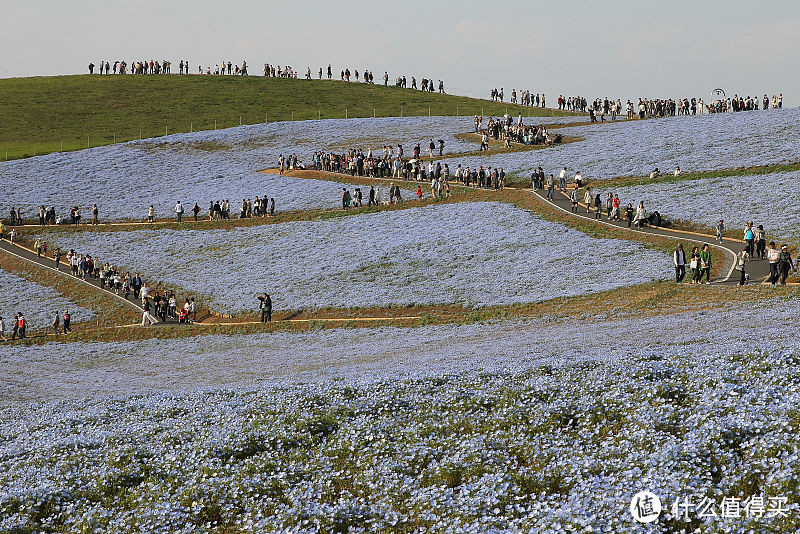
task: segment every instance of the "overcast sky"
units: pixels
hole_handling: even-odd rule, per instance
[[[331,63],[336,73],[346,66],[356,70],[371,69],[377,81],[387,69],[391,78],[399,74],[445,80],[447,92],[486,97],[491,87],[544,91],[552,101],[560,94],[611,98],[708,96],[716,87],[742,95],[784,92],[784,106],[799,105],[797,59],[800,55],[800,2],[791,0],[766,2],[738,1],[693,1],[647,2],[643,0],[596,2],[515,1],[511,2],[474,1],[370,2],[318,0],[287,1],[207,0],[142,0],[123,2],[111,0],[0,0],[4,22],[0,43],[3,54],[0,77],[86,73],[89,61],[172,59],[175,73],[180,59],[188,59],[192,71],[224,60],[247,61],[251,74],[260,74],[264,62],[292,66],[303,73]]]

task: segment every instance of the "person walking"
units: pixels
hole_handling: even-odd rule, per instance
[[[61,253],[60,249],[57,248],[54,254],[54,261],[56,270],[60,270],[60,263]]]
[[[72,333],[71,324],[71,315],[68,310],[65,310],[63,317],[63,334],[65,335],[68,333]]]
[[[587,214],[590,213],[592,204],[593,202],[593,198],[594,198],[592,194],[591,187],[587,187],[584,194],[584,203],[586,206],[586,210]]]
[[[195,223],[196,222],[198,222],[198,215],[201,210],[201,209],[196,201],[192,210],[192,211]]]
[[[769,263],[770,274],[769,281],[772,287],[776,287],[779,276],[779,264],[781,256],[781,251],[777,249],[775,243],[771,241],[768,246],[767,255],[767,259]],[[748,246],[748,252],[749,250],[749,244]]]
[[[60,320],[60,312],[56,311],[54,315],[53,322],[52,320],[51,326],[53,330],[54,336],[57,338],[59,334]]]
[[[625,210],[625,214],[627,222],[627,228],[630,229],[631,227],[634,215],[634,210],[631,203],[628,203]]]
[[[750,255],[748,251],[748,247],[745,246],[742,250],[737,256],[736,269],[740,271],[740,278],[738,286],[743,286],[747,283],[746,266],[750,259]]]
[[[747,245],[748,249],[748,254],[752,257],[754,250],[753,246],[754,244],[755,234],[752,228],[753,223],[749,221],[746,225],[744,235],[744,240]]]
[[[787,245],[783,245],[781,248],[781,254],[778,265],[780,276],[780,285],[786,285],[786,280],[789,274],[790,270],[794,268],[793,262]]]
[[[0,316],[0,339],[1,337],[3,341],[8,341],[8,340],[5,335],[5,322],[2,316]]]
[[[699,279],[701,271],[700,268],[700,258],[699,247],[694,246],[692,250],[690,261],[690,267],[692,272],[691,283],[695,284],[699,283]]]
[[[765,233],[763,225],[759,225],[755,232],[755,239],[756,253],[751,257],[761,259],[762,261],[765,257],[766,253],[766,246]]]
[[[720,219],[716,227],[716,239],[719,244],[721,244],[723,240],[724,225],[724,221]]]
[[[142,317],[142,321],[141,326],[145,326],[148,321],[151,326],[157,322],[150,312],[152,308],[150,302],[148,298],[143,296],[142,301],[142,311],[143,309]]]
[[[602,215],[602,202],[601,195],[598,193],[595,197],[594,201],[595,217],[596,220],[600,220]]]
[[[578,192],[577,188],[572,190],[570,197],[571,201],[571,211],[573,212],[577,212],[578,205],[579,201],[578,196]]]
[[[546,198],[551,201],[554,201],[554,197],[555,181],[553,174],[550,174],[547,181],[547,189]]]
[[[685,276],[686,270],[686,262],[685,253],[681,242],[676,249],[673,254],[673,260],[676,276],[676,283],[682,283]]]
[[[704,244],[702,249],[699,254],[700,268],[700,274],[698,278],[698,283],[700,283],[704,274],[706,276],[706,280],[705,284],[710,284],[710,270],[712,266],[712,261],[711,257],[710,248],[708,244]]]

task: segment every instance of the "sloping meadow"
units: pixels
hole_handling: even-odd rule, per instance
[[[548,222],[524,210],[503,203],[481,202],[416,208],[321,221],[288,223],[211,231],[144,230],[129,232],[83,232],[64,236],[46,233],[44,238],[58,246],[106,258],[124,268],[207,297],[213,310],[228,313],[255,309],[257,295],[269,291],[276,309],[443,304],[479,306],[532,302],[611,289],[667,277],[671,263],[667,256],[628,241],[592,238],[558,224]]]
[[[65,311],[69,311],[73,322],[78,322],[90,320],[95,316],[94,312],[81,307],[54,289],[35,283],[0,268],[0,316],[4,318],[8,335],[13,323],[13,318],[16,313],[21,312],[27,320],[29,329],[41,329],[51,325],[56,311],[62,319]]]
[[[325,209],[337,207],[341,187],[331,182],[271,176],[256,171],[277,166],[279,155],[297,154],[300,160],[310,165],[314,151],[345,151],[350,148],[370,149],[380,155],[383,145],[402,145],[409,156],[416,141],[426,147],[430,139],[446,141],[445,152],[474,150],[478,145],[458,139],[455,134],[475,129],[472,117],[414,117],[410,118],[391,118],[281,122],[244,126],[220,130],[180,134],[89,149],[76,152],[58,153],[0,164],[4,206],[22,206],[23,217],[30,218],[38,214],[38,205],[55,206],[58,214],[67,215],[71,207],[80,206],[89,217],[92,205],[97,203],[102,220],[145,219],[150,205],[154,206],[157,217],[173,217],[175,201],[182,200],[187,212],[197,201],[205,214],[210,200],[228,199],[234,207],[240,205],[242,198],[266,195],[275,199],[277,210]],[[579,120],[579,117],[536,118],[538,122]]]

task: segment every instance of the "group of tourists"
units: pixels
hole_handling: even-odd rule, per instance
[[[28,325],[27,320],[22,312],[17,312],[10,321],[10,325],[12,328],[11,340],[21,339],[25,339]],[[9,341],[5,334],[7,326],[6,320],[0,315],[0,338],[4,341]],[[57,316],[58,312],[56,312]]]
[[[561,143],[563,139],[561,134],[550,135],[545,125],[524,125],[522,114],[518,114],[516,122],[507,114],[500,118],[488,117],[486,129],[482,128],[483,116],[474,116],[475,133],[482,134],[481,145],[481,150],[488,150],[488,139],[502,140],[506,148],[511,147],[513,142],[529,145],[548,145]]]
[[[529,90],[520,90],[519,93],[514,89],[512,89],[510,102],[513,104],[517,104],[525,106],[536,107],[545,107],[545,94],[533,93]],[[503,90],[502,87],[498,95],[496,88],[492,90],[492,94],[493,100],[497,100],[497,96],[502,103],[503,95]]]
[[[130,74],[171,74],[171,62],[167,60],[159,61],[137,61],[133,60],[130,64],[125,61],[118,60],[113,62],[113,66],[107,61],[101,60],[97,66],[99,74],[127,74],[129,64],[130,65]],[[188,61],[181,60],[179,66],[180,74],[188,73]],[[88,66],[89,74],[93,74],[96,65],[90,62]]]

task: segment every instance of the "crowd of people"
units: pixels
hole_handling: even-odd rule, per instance
[[[548,145],[561,143],[563,139],[561,134],[549,134],[546,125],[526,125],[520,113],[515,121],[507,114],[500,118],[487,117],[487,126],[483,130],[483,116],[474,116],[475,132],[483,135],[481,142],[481,150],[488,150],[488,139],[503,140],[505,148],[512,146],[512,142],[529,145]]]
[[[592,101],[580,96],[566,97],[559,95],[557,102],[557,109],[566,111],[589,112],[592,122],[599,120],[604,121],[606,116],[610,116],[612,121],[625,112],[627,119],[632,119],[637,117],[641,119],[659,117],[703,114],[704,112],[713,113],[759,110],[759,97],[741,97],[735,94],[733,98],[720,99],[706,104],[702,98],[656,99],[639,98],[635,105],[630,99],[623,105],[620,99],[597,98]],[[771,109],[782,108],[782,94],[773,95],[771,102],[768,96],[764,93],[762,110]]]

